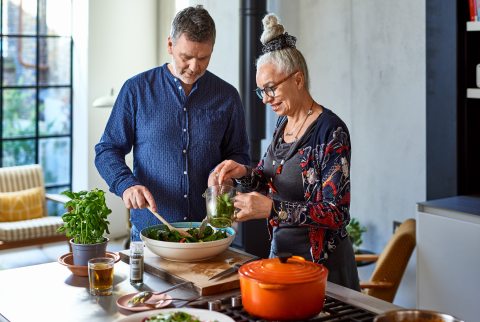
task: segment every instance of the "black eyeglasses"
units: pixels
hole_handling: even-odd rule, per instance
[[[271,98],[274,98],[275,96],[275,91],[279,85],[286,81],[296,73],[296,71],[286,77],[275,84],[271,86],[266,87],[262,89],[257,87],[255,90],[256,93],[259,98],[259,99],[263,100],[264,96],[265,95],[266,95]]]

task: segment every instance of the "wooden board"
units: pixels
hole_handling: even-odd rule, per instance
[[[242,251],[230,248],[221,254],[213,258],[204,261],[187,263],[166,260],[154,254],[145,247],[144,270],[147,272],[171,283],[177,283],[187,281],[193,282],[193,289],[200,295],[205,296],[224,292],[230,290],[239,288],[239,279],[238,274],[234,274],[225,278],[213,280],[207,280],[212,276],[230,267],[236,263],[241,263],[254,257]],[[120,252],[121,260],[129,264],[129,251],[125,250]]]

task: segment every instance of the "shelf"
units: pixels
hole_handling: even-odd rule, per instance
[[[467,98],[469,98],[480,99],[480,88],[467,88]]]
[[[470,21],[468,22],[467,23],[467,31],[480,31],[480,21]]]

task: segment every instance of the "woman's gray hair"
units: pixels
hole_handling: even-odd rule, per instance
[[[265,48],[263,48],[264,54],[259,57],[256,63],[257,69],[265,63],[271,63],[277,65],[280,70],[286,74],[288,74],[298,71],[302,72],[305,78],[305,86],[308,91],[309,87],[309,79],[308,68],[304,57],[300,51],[295,48],[295,37],[289,35],[285,31],[283,25],[279,23],[279,18],[274,14],[269,14],[264,17],[262,21],[264,28],[260,40]]]
[[[212,45],[215,43],[216,33],[215,24],[212,18],[206,9],[205,10],[201,4],[194,7],[188,7],[178,12],[172,22],[170,36],[174,44],[184,32],[188,40],[198,42],[202,42],[212,41]]]

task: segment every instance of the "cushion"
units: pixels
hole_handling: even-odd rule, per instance
[[[45,191],[43,187],[34,188],[12,192],[0,192],[0,222],[6,222],[17,221],[36,218],[43,217],[44,213],[44,209]]]
[[[29,220],[13,222],[8,222],[0,223],[0,241],[19,241],[37,238],[48,237],[60,235],[65,235],[65,233],[58,233],[57,229],[63,225],[63,219],[59,216],[47,216],[45,217]]]

